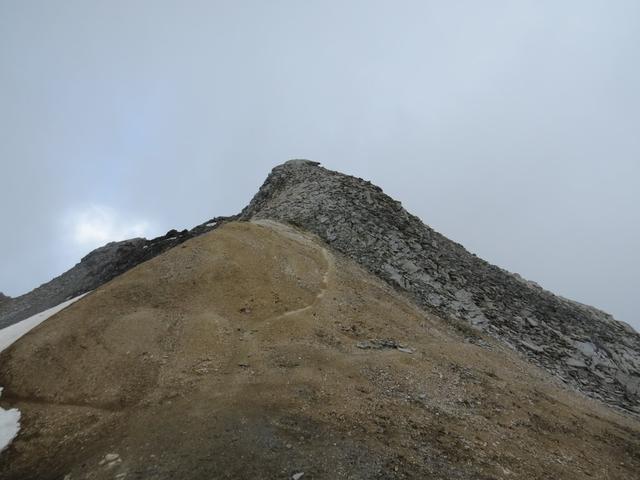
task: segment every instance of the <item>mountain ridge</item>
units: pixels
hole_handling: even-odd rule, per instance
[[[269,219],[291,224],[317,235],[333,249],[345,255],[388,283],[410,294],[420,306],[441,316],[470,324],[473,328],[487,332],[559,378],[568,385],[588,395],[630,412],[640,413],[640,336],[630,326],[595,308],[557,296],[532,282],[489,263],[429,227],[370,182],[323,168],[318,162],[296,158],[275,167],[248,205],[236,216],[215,218],[189,231],[173,232],[153,240],[135,239],[108,245],[89,254],[76,267],[30,293],[0,304],[0,328],[99,286],[139,264],[227,221],[237,219],[243,221]]]
[[[296,225],[319,236],[333,248],[349,257],[389,283],[409,292],[420,305],[443,316],[461,319],[497,338],[560,378],[570,386],[614,406],[640,414],[640,335],[628,325],[597,309],[558,296],[521,277],[491,264],[469,252],[461,245],[443,236],[406,211],[399,202],[388,196],[378,187],[365,180],[325,169],[316,162],[296,159],[274,168],[258,192],[239,216],[241,220],[268,218]]]
[[[170,230],[164,235],[148,240],[144,238],[135,238],[109,243],[93,250],[86,255],[72,268],[29,292],[14,298],[6,297],[4,303],[0,297],[0,329],[4,328],[77,296],[88,292],[100,286],[137,265],[154,257],[180,244],[189,239],[213,229],[228,217],[216,217],[189,230]]]

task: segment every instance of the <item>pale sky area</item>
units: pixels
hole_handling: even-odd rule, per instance
[[[372,180],[432,227],[482,257],[566,297],[597,306],[640,329],[636,304],[640,281],[640,1],[583,1],[426,1],[194,1],[0,0],[0,290],[15,297],[67,270],[92,249],[111,240],[162,234],[173,228],[189,228],[212,217],[237,213],[246,205],[273,166],[291,158],[310,158],[329,168]]]

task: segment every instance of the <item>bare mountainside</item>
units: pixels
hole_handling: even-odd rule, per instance
[[[432,229],[402,208],[401,204],[383,193],[380,188],[366,181],[322,168],[315,161],[293,160],[274,169],[249,205],[242,212],[240,219],[268,218],[296,225],[321,237],[331,248],[348,256],[385,281],[406,291],[422,306],[444,317],[461,319],[501,340],[573,387],[613,406],[640,413],[640,335],[628,325],[597,309],[554,295],[536,284],[488,263]]]
[[[462,320],[492,336],[544,368],[569,386],[610,405],[636,414],[640,413],[640,335],[628,325],[597,309],[554,295],[536,284],[488,263],[437,232],[403,209],[401,204],[383,193],[380,188],[364,180],[325,169],[308,160],[293,160],[274,168],[252,201],[238,216],[213,219],[189,231],[172,231],[154,240],[137,239],[111,244],[94,251],[69,271],[25,295],[0,303],[0,329],[93,289],[141,263],[193,237],[209,231],[230,220],[270,219],[299,226],[326,241],[330,248],[347,256],[391,285],[408,293],[420,306],[445,318]]]
[[[229,224],[192,239],[122,274],[40,325],[0,355],[0,385],[5,387],[2,406],[17,406],[23,412],[21,433],[0,457],[0,477],[4,480],[296,478],[301,479],[587,479],[632,479],[640,469],[640,425],[638,421],[556,385],[554,379],[490,337],[421,309],[413,301],[308,233],[268,220]]]

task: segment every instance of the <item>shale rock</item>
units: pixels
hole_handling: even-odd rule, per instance
[[[334,249],[353,259],[389,283],[410,293],[419,304],[449,318],[461,319],[501,340],[576,389],[616,407],[640,414],[640,335],[628,325],[597,309],[552,294],[535,283],[488,263],[432,229],[370,182],[325,169],[308,160],[294,160],[274,168],[252,201],[239,215],[241,220],[270,219],[290,223],[318,235]]]

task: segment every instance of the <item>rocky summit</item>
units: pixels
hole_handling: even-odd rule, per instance
[[[318,163],[300,159],[275,167],[248,206],[233,217],[216,217],[188,231],[170,231],[162,237],[111,243],[88,254],[74,268],[20,298],[0,298],[0,334],[17,337],[24,325],[37,326],[0,352],[0,411],[19,408],[19,432],[0,454],[0,480],[326,479],[421,479],[436,480],[585,479],[630,480],[640,472],[639,335],[631,327],[594,308],[559,297],[518,276],[487,263],[430,228],[369,182],[322,168]]]
[[[367,181],[322,168],[315,161],[293,160],[275,168],[248,206],[241,212],[240,219],[270,218],[293,224],[316,234],[336,250],[346,255],[385,281],[406,291],[422,306],[445,317],[458,319],[501,340],[576,389],[616,407],[640,414],[640,335],[630,326],[597,309],[558,296],[525,279],[486,262],[437,232],[406,211],[399,202],[384,194],[380,188]]]

